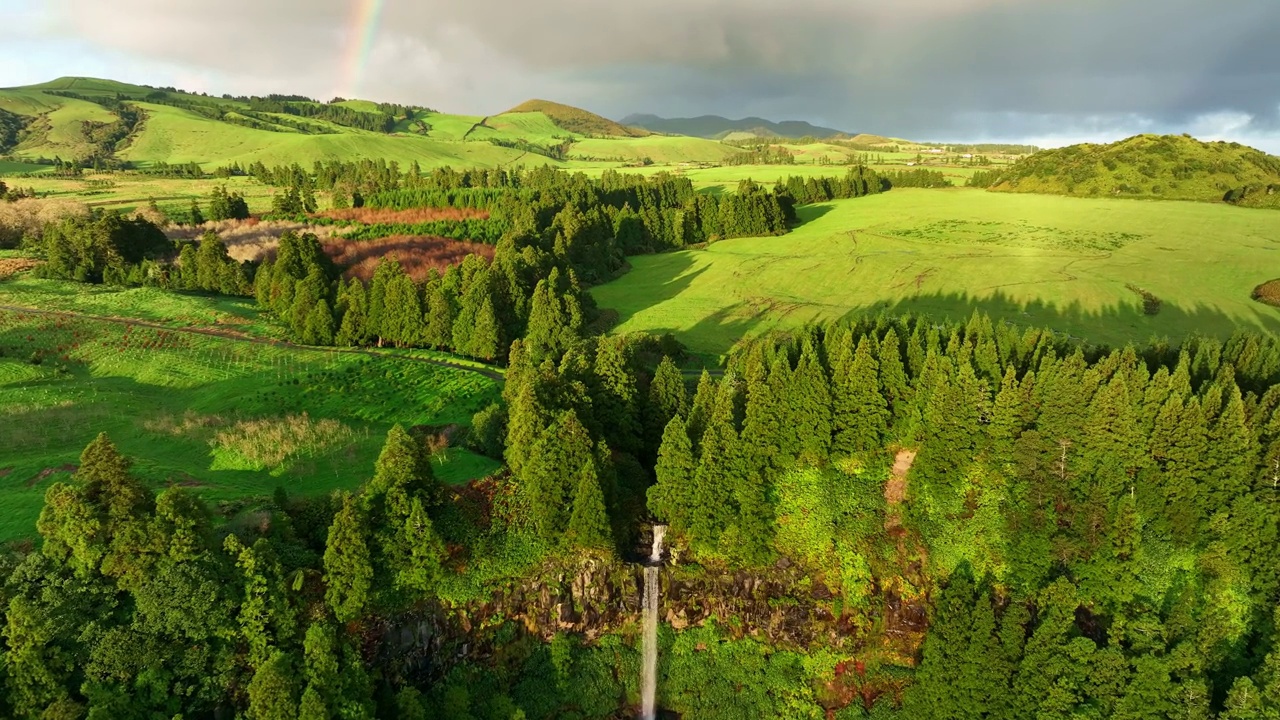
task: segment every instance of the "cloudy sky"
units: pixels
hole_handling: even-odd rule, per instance
[[[199,0],[0,0],[0,85],[23,85],[65,75],[86,75],[221,94],[298,93],[326,99],[336,95],[420,104],[446,111],[489,115],[532,97],[558,100],[616,118],[637,112],[674,116],[713,114],[805,120],[845,130],[936,140],[1013,140],[1048,145],[1115,139],[1137,132],[1188,132],[1205,139],[1230,139],[1280,153],[1280,2],[1273,0],[687,0]]]

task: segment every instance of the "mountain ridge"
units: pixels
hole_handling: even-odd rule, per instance
[[[763,118],[752,116],[735,120],[717,115],[707,115],[685,118],[665,118],[651,114],[631,114],[618,121],[623,125],[642,128],[654,132],[712,139],[721,139],[730,133],[745,132],[764,137],[797,138],[809,136],[819,139],[844,138],[851,135],[847,132],[825,127],[817,126],[805,121],[788,120],[775,122]]]

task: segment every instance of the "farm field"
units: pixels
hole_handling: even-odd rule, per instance
[[[671,332],[697,352],[724,353],[740,337],[858,313],[925,313],[939,318],[964,319],[977,309],[1019,325],[1048,326],[1095,342],[1115,344],[1196,333],[1223,335],[1238,327],[1280,332],[1280,310],[1249,300],[1254,286],[1275,276],[1280,249],[1280,214],[1207,203],[1092,199],[990,193],[967,189],[937,190],[898,189],[886,194],[801,208],[805,223],[786,236],[722,241],[700,250],[631,258],[632,270],[618,280],[592,290],[598,304],[621,315],[615,331]],[[1141,297],[1129,285],[1148,291],[1164,301],[1158,315],[1144,315]]]
[[[129,212],[144,207],[153,199],[162,210],[171,211],[182,217],[189,209],[191,200],[196,199],[206,209],[210,194],[215,187],[224,186],[231,192],[238,192],[245,198],[252,212],[268,212],[271,207],[271,199],[277,189],[247,177],[189,179],[156,177],[135,173],[117,173],[87,173],[79,178],[65,178],[49,175],[6,177],[0,175],[0,179],[15,187],[34,189],[42,197],[76,200],[90,206]],[[322,195],[317,198],[323,203],[327,203],[327,198]]]
[[[38,514],[46,487],[71,473],[82,449],[99,431],[106,431],[126,455],[142,458],[136,473],[155,487],[180,482],[212,502],[250,503],[282,486],[294,494],[318,494],[356,486],[369,476],[388,429],[394,424],[440,427],[469,424],[472,415],[497,397],[497,383],[486,374],[389,353],[381,355],[302,348],[76,316],[44,315],[0,309],[0,541],[27,536]],[[84,312],[123,315],[151,306],[156,317],[171,315],[196,323],[252,316],[233,302],[169,294],[169,303],[145,290],[87,293],[67,284],[21,279],[0,283],[0,306],[38,303],[43,310],[64,304]],[[498,463],[452,446],[434,455],[438,476],[452,484],[493,473]]]

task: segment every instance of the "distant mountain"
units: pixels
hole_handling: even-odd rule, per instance
[[[660,133],[715,139],[721,139],[733,133],[746,133],[762,137],[798,138],[807,136],[822,139],[848,137],[847,133],[835,129],[816,126],[804,121],[791,121],[773,122],[759,117],[750,117],[734,120],[714,115],[708,115],[692,118],[664,118],[649,114],[634,114],[620,120],[621,124]]]
[[[579,134],[598,137],[642,137],[648,135],[647,131],[630,128],[603,117],[575,107],[545,100],[531,99],[511,109],[506,113],[523,113],[536,112],[541,113],[562,129]]]
[[[1237,143],[1203,142],[1188,136],[1166,135],[1139,135],[1117,142],[1103,145],[1083,144],[1036,152],[989,178],[989,188],[998,191],[1090,196],[1119,196],[1211,201],[1227,201],[1247,205],[1272,205],[1280,184],[1280,158]]]

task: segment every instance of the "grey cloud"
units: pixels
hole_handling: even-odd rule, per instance
[[[595,0],[388,1],[370,65],[357,90],[378,99],[418,102],[459,112],[492,113],[534,95],[574,103],[616,117],[627,113],[761,115],[809,120],[852,130],[935,137],[963,132],[996,135],[1093,128],[1188,128],[1204,115],[1234,111],[1252,117],[1242,132],[1272,133],[1280,123],[1280,45],[1270,37],[1280,25],[1280,4],[1272,0],[902,0],[797,0],[786,4],[761,0],[651,0],[645,3],[602,3]],[[104,49],[186,66],[232,83],[231,91],[291,91],[322,95],[341,85],[353,2],[349,0],[114,0],[48,0],[44,8],[60,30]]]

